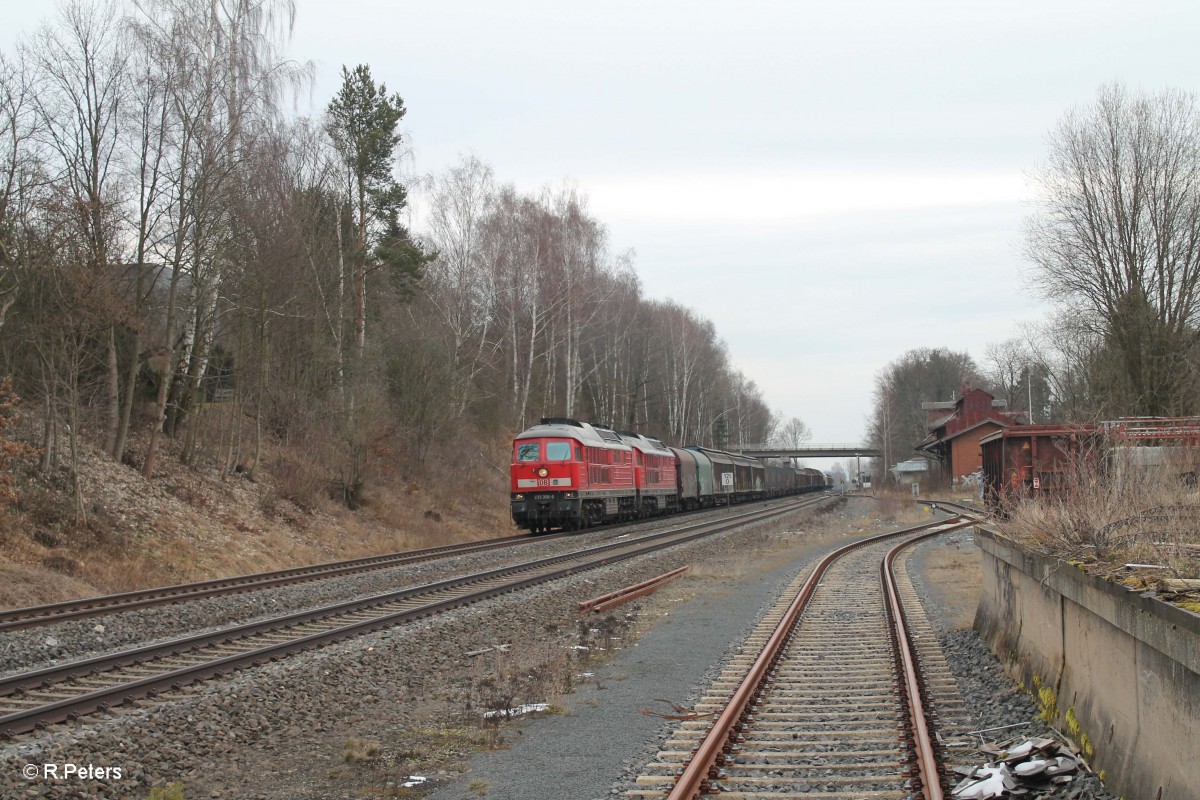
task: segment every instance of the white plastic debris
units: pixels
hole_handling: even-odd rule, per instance
[[[979,750],[996,760],[977,767],[955,769],[964,778],[952,791],[952,796],[961,800],[993,800],[997,798],[1023,795],[1048,789],[1051,785],[1070,783],[1074,778],[1073,774],[1085,766],[1076,753],[1067,745],[1053,739],[1033,737],[1024,740],[1016,739],[994,745],[984,745]]]
[[[400,784],[401,788],[413,788],[422,784],[428,781],[427,776],[409,776],[406,781]]]
[[[954,797],[964,800],[987,800],[991,798],[998,798],[1015,788],[1015,784],[1006,765],[1002,764],[984,765],[977,769],[954,789],[952,793]]]
[[[1046,771],[1048,767],[1056,763],[1054,759],[1034,759],[1014,765],[1013,772],[1016,776],[1024,777],[1038,775]]]
[[[536,703],[534,704],[527,704],[513,708],[485,712],[483,716],[488,719],[501,718],[508,718],[520,716],[527,714],[547,711],[550,706],[546,703]]]

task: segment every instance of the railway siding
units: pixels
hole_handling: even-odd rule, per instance
[[[1200,616],[1093,576],[1060,561],[1042,557],[993,532],[980,528],[977,537],[983,560],[983,586],[975,625],[1013,677],[1034,691],[1045,715],[1077,741],[1097,771],[1104,770],[1110,790],[1125,797],[1164,800],[1200,800],[1200,765],[1195,756],[1200,734]]]

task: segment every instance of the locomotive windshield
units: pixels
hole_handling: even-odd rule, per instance
[[[519,443],[517,446],[517,460],[522,462],[537,461],[539,457],[539,443],[535,442],[529,443]]]
[[[546,461],[562,461],[569,460],[571,456],[571,445],[567,442],[548,442],[546,445]]]

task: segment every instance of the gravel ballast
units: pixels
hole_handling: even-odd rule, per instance
[[[956,627],[950,621],[974,610],[973,604],[964,610],[961,599],[950,595],[949,586],[928,580],[928,562],[933,548],[954,549],[974,559],[977,573],[979,554],[971,532],[946,535],[917,546],[910,563],[910,576],[925,608],[927,617],[941,645],[947,661],[957,680],[960,695],[976,718],[976,730],[985,731],[980,740],[995,743],[1018,737],[1062,738],[1039,718],[1039,711],[1031,696],[1010,678],[987,646],[972,629]],[[1105,790],[1097,775],[1089,774],[1040,797],[1068,800],[1116,800]],[[977,574],[964,574],[963,580],[977,579]],[[986,762],[986,756],[980,755],[979,764]]]
[[[482,710],[497,704],[487,685],[526,684],[524,694],[503,699],[515,702],[538,701],[583,670],[572,650],[581,640],[574,611],[576,603],[684,565],[729,561],[763,535],[764,526],[788,525],[788,517],[577,575],[567,580],[484,602],[422,622],[363,637],[195,687],[173,697],[101,718],[90,718],[73,728],[62,726],[0,746],[0,797],[137,797],[169,781],[182,781],[188,797],[354,797],[391,790],[416,768],[440,767],[449,775],[467,754],[494,741],[495,730],[479,722]],[[27,765],[46,763],[121,767],[122,777],[115,781],[26,781],[20,776]],[[467,653],[495,644],[508,645],[508,652],[469,657]],[[620,635],[618,623],[607,627]]]
[[[227,626],[261,621],[280,615],[428,583],[475,570],[482,570],[570,551],[584,544],[599,544],[628,534],[632,528],[624,526],[572,537],[534,541],[499,550],[450,557],[292,585],[73,620],[0,634],[0,677],[134,647],[155,644],[188,635],[211,632]],[[638,528],[644,532],[673,523],[664,518]],[[712,519],[730,512],[712,511],[692,516],[697,521]]]
[[[674,724],[638,711],[672,712],[668,702],[686,707],[701,693],[786,583],[823,553],[853,536],[900,526],[876,519],[872,500],[855,499],[823,516],[803,512],[699,543],[576,575],[567,581],[487,601],[429,620],[363,637],[193,688],[168,700],[0,745],[0,797],[146,797],[152,787],[179,780],[187,798],[355,798],[385,796],[427,796],[435,800],[466,798],[602,798],[622,792]],[[961,618],[965,601],[921,581],[926,555],[940,545],[928,544],[912,559],[914,579],[967,701],[985,727],[1032,721],[1037,713],[972,632],[953,629],[951,605]],[[574,604],[684,565],[694,570],[654,596],[580,624]],[[67,763],[122,767],[120,780],[25,781],[20,770],[27,764]],[[484,710],[547,701],[551,713],[495,726],[482,720]],[[1110,800],[1089,786],[1084,792],[1056,796]],[[430,781],[408,791],[402,784],[417,773]],[[968,553],[974,545],[959,533],[958,546]],[[1040,727],[1016,728],[1033,736]]]

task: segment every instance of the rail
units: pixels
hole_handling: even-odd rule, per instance
[[[564,532],[536,537],[524,534],[483,541],[441,546],[251,574],[173,585],[0,611],[0,633],[89,617],[117,613],[140,608],[186,602],[203,598],[235,594],[384,569],[446,557],[487,551],[535,541],[545,541],[571,534]]]
[[[828,499],[823,494],[790,503],[648,534],[638,539],[615,542],[401,590],[175,640],[16,675],[0,682],[0,717],[0,740],[57,722],[72,719],[203,680],[366,633],[393,626],[583,571],[720,533],[750,523],[773,518]],[[85,676],[93,680],[107,671],[118,681],[112,685],[62,698],[73,690],[69,683]],[[282,631],[313,623],[325,623],[325,630],[307,631],[280,642],[277,637]],[[45,704],[28,698],[37,692],[59,698]],[[228,655],[221,649],[250,643],[245,651]],[[221,656],[209,659],[199,651],[213,647]],[[118,673],[132,667],[136,679],[127,681]],[[418,605],[393,610],[394,606],[425,597]],[[272,640],[267,646],[256,646],[250,641],[255,637]],[[199,657],[200,662],[178,666],[180,658]],[[156,665],[163,671],[144,677],[144,670]],[[381,609],[378,614],[362,620],[362,611]],[[338,621],[341,616],[356,620],[347,624]],[[483,587],[473,591],[467,587],[477,584]]]
[[[828,568],[836,561],[851,552],[878,542],[923,531],[890,551],[880,568],[890,575],[892,558],[904,547],[925,538],[975,524],[974,517],[957,516],[866,538],[835,550],[817,564],[783,615],[763,648],[680,774],[667,796],[668,800],[690,800],[715,791],[712,781],[718,777],[727,754],[732,752],[751,718],[751,711],[769,688],[777,664]],[[894,639],[901,652],[897,662],[902,667],[901,683],[907,696],[905,728],[911,732],[925,800],[942,800],[936,753],[921,702],[921,688],[917,662],[903,624],[903,613],[893,583],[888,600]]]

